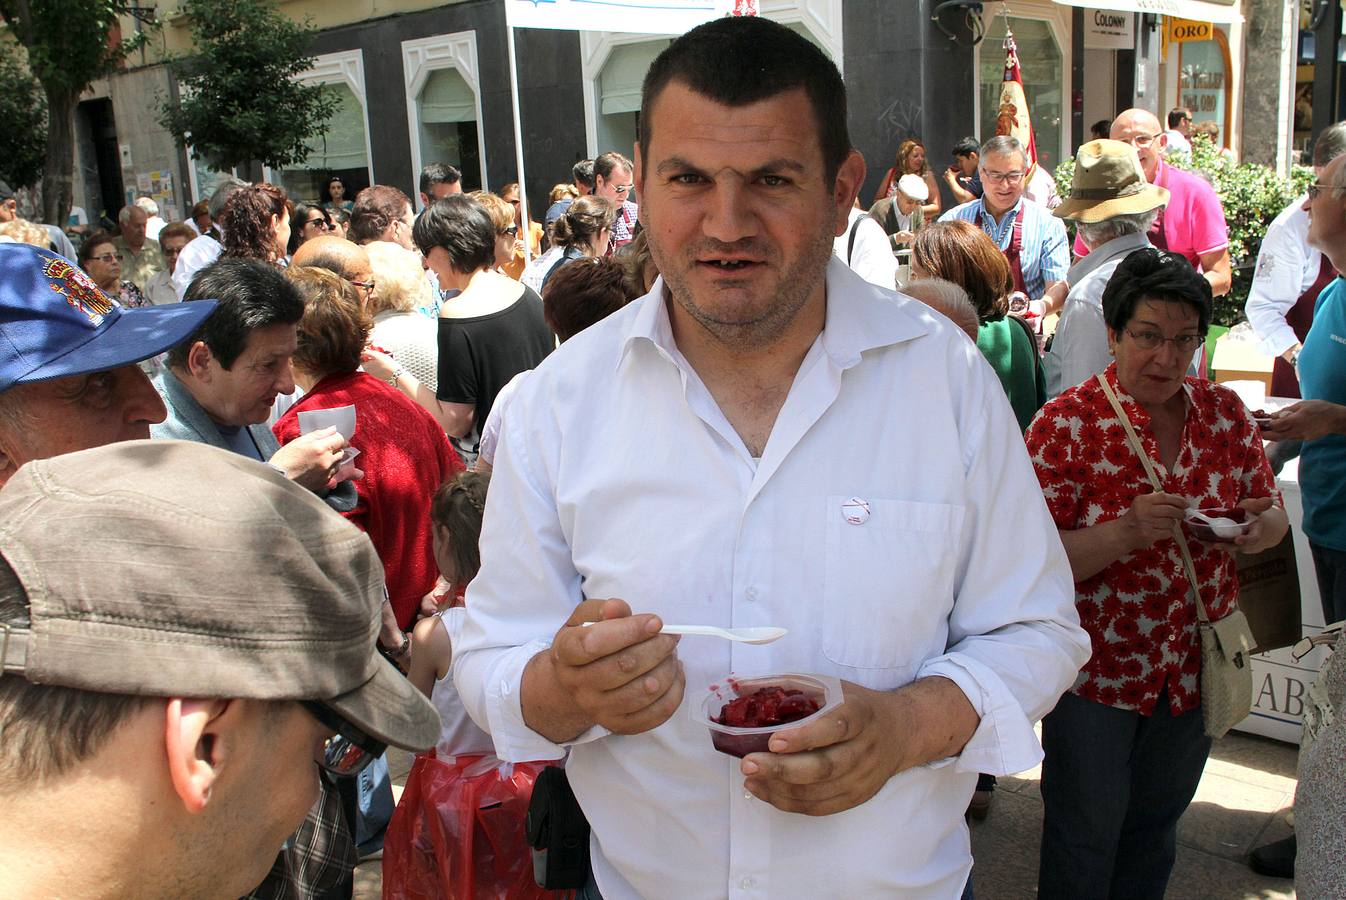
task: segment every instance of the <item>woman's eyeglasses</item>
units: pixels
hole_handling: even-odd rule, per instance
[[[331,708],[318,701],[299,701],[303,707],[327,728],[336,733],[325,742],[322,761],[318,764],[326,771],[335,776],[348,777],[356,775],[386,751],[387,744],[366,734]]]
[[[106,264],[110,264],[114,262],[120,262],[124,260],[124,255],[119,253],[109,253],[89,258]]]
[[[501,235],[517,236],[519,229],[519,225],[515,224],[500,230]]]
[[[323,230],[331,230],[333,226],[331,222],[324,218],[318,217],[306,221],[304,226],[315,226],[320,228]]]
[[[1140,349],[1153,350],[1170,341],[1181,354],[1192,354],[1205,339],[1203,335],[1186,334],[1171,338],[1166,338],[1154,331],[1146,330],[1137,332],[1126,328],[1127,332]]]

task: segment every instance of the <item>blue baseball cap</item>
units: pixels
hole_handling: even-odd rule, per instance
[[[217,304],[212,300],[135,309],[126,308],[97,288],[93,280],[74,263],[56,253],[29,245],[0,243],[0,393],[20,384],[114,369],[150,358],[181,343],[200,326]]]

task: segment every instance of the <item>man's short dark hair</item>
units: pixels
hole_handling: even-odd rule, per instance
[[[428,206],[415,221],[412,233],[413,240],[422,253],[428,255],[435,246],[446,249],[453,266],[459,272],[470,273],[493,265],[495,256],[496,229],[489,214],[481,204],[468,195],[455,194],[436,201]]]
[[[136,713],[154,701],[148,697],[90,691],[31,682],[20,675],[4,675],[0,685],[0,795],[30,788],[33,782],[57,777],[100,751],[109,737]],[[30,628],[28,597],[11,566],[0,557],[0,626]]]
[[[617,151],[609,151],[600,155],[594,160],[593,171],[595,178],[602,177],[605,181],[610,181],[613,172],[619,170],[630,172],[634,171],[633,163],[626,157]]]
[[[1178,107],[1169,111],[1167,115],[1167,123],[1169,129],[1176,129],[1184,120],[1192,118],[1190,111],[1182,107]]]
[[[952,153],[953,157],[967,157],[980,154],[980,146],[975,138],[969,136],[960,140],[953,146]]]
[[[439,184],[456,184],[460,182],[462,177],[461,172],[453,166],[443,163],[431,163],[422,169],[419,178],[419,192],[429,196],[432,185]]]
[[[579,183],[591,191],[594,189],[594,167],[595,161],[592,159],[584,159],[576,163],[572,168],[572,181]]]
[[[1152,247],[1132,251],[1117,267],[1104,289],[1101,302],[1107,327],[1119,333],[1133,317],[1138,303],[1146,299],[1184,303],[1197,311],[1200,333],[1206,334],[1211,319],[1213,299],[1209,281],[1197,271],[1185,257]]]
[[[831,182],[852,148],[847,129],[847,103],[845,86],[835,65],[819,48],[791,29],[761,17],[724,17],[701,25],[678,38],[653,61],[643,82],[639,126],[639,147],[647,161],[652,134],[652,109],[659,96],[673,80],[719,104],[735,107],[747,106],[802,87],[814,113],[827,181]]]
[[[562,343],[624,306],[628,301],[624,269],[619,263],[609,258],[584,258],[565,263],[547,281],[542,293],[544,319]]]
[[[187,288],[183,301],[214,299],[218,301],[216,307],[192,335],[168,352],[168,362],[172,367],[185,368],[191,347],[198,341],[204,342],[221,366],[228,371],[245,349],[251,332],[259,328],[283,324],[297,324],[303,316],[304,303],[298,291],[275,266],[251,259],[234,258],[220,260],[200,271]]]
[[[406,194],[394,187],[376,184],[360,191],[355,198],[351,212],[349,236],[352,241],[361,244],[382,239],[384,234],[393,222],[401,219],[407,211],[414,208]]]

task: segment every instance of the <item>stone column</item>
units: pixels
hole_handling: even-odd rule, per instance
[[[1288,172],[1293,119],[1293,102],[1298,24],[1297,5],[1278,0],[1245,0],[1243,10],[1246,20],[1244,26],[1244,82],[1241,90],[1242,106],[1241,160],[1263,163],[1282,173]]]

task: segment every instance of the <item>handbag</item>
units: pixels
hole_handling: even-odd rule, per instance
[[[1252,679],[1250,654],[1255,642],[1245,614],[1235,606],[1234,610],[1220,619],[1212,621],[1197,588],[1197,579],[1188,544],[1179,524],[1173,524],[1173,535],[1178,547],[1197,612],[1201,646],[1200,694],[1205,734],[1218,739],[1250,714],[1252,702]],[[1132,449],[1136,452],[1155,491],[1163,493],[1163,486],[1129,419],[1104,375],[1100,373],[1097,379],[1122,424]]]

